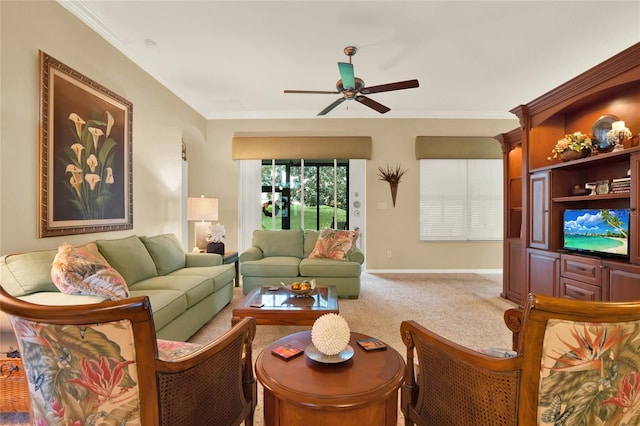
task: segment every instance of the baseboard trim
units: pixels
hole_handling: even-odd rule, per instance
[[[448,273],[455,274],[453,273],[486,274],[502,274],[504,269],[365,269],[365,272],[373,274],[380,273],[392,273],[423,274]]]

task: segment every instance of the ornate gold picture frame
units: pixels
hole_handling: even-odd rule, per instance
[[[39,223],[38,230],[40,238],[65,235],[133,229],[132,208],[132,103],[43,52],[39,50],[40,70],[39,166]]]

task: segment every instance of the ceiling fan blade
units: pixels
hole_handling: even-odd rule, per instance
[[[325,115],[346,100],[344,99],[346,98],[342,97],[340,98],[339,98],[327,107],[317,114],[319,116]]]
[[[284,93],[303,94],[340,94],[340,92],[336,91],[324,91],[304,90],[284,90]]]
[[[355,89],[355,79],[353,67],[351,63],[338,62],[338,65],[341,77],[342,83],[344,89],[351,90]]]
[[[368,97],[359,95],[355,97],[355,100],[377,111],[382,114],[386,113],[387,112],[391,109],[387,107]]]
[[[416,79],[386,84],[368,87],[366,87],[360,90],[360,93],[365,94],[370,94],[374,93],[392,91],[419,87],[419,83],[417,79]]]

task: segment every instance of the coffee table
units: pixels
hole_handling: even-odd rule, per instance
[[[313,325],[316,319],[327,313],[339,313],[337,292],[335,286],[317,287],[311,296],[305,297],[295,297],[288,293],[281,287],[276,292],[265,286],[254,288],[232,311],[232,326],[245,317],[253,317],[258,325]],[[261,307],[252,307],[253,304],[265,304]]]
[[[398,391],[402,383],[405,363],[401,355],[390,346],[386,349],[366,352],[355,341],[369,336],[352,331],[349,345],[355,350],[352,359],[339,364],[322,364],[308,358],[303,354],[286,361],[272,354],[272,349],[288,343],[304,349],[311,341],[310,330],[286,336],[274,342],[263,350],[256,359],[255,368],[257,378],[264,387],[264,426],[304,424],[306,426],[335,425],[347,426],[351,425],[360,426],[396,426],[398,413]]]

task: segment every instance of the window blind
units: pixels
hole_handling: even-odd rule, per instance
[[[502,160],[488,159],[420,159],[420,240],[427,241],[473,240],[479,241],[502,240],[502,230]]]

